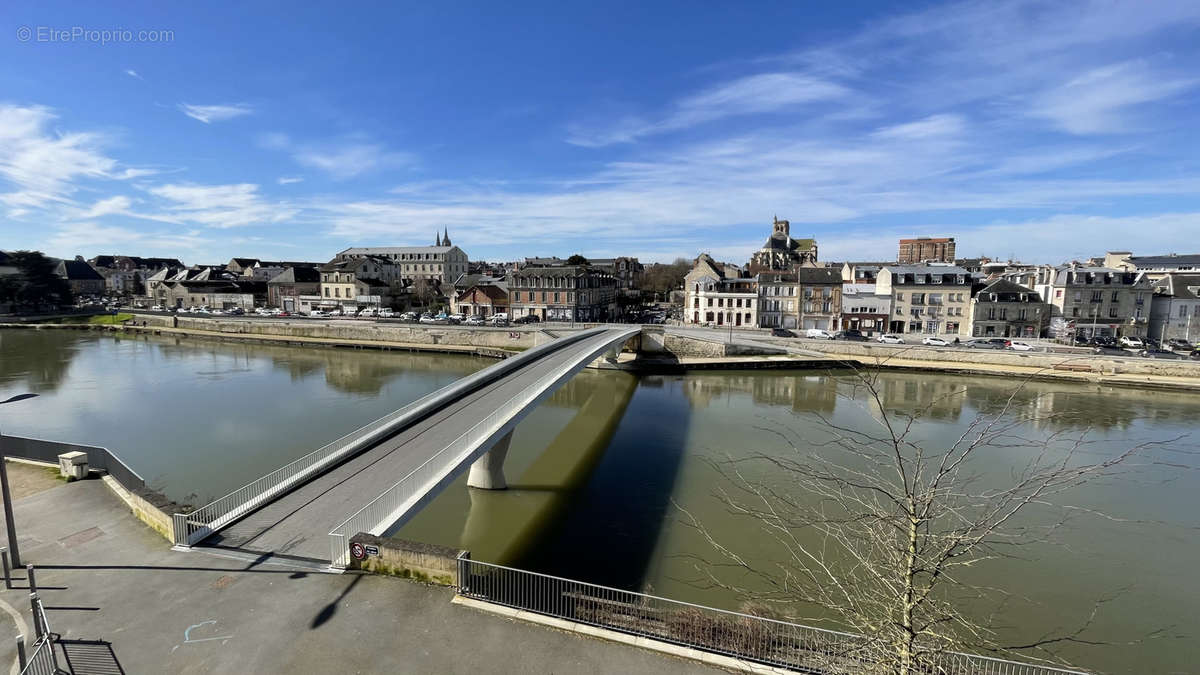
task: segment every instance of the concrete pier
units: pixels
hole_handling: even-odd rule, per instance
[[[490,490],[502,490],[507,488],[507,484],[503,470],[504,462],[508,452],[513,432],[511,430],[497,442],[492,448],[473,463],[470,469],[468,480],[468,487]]]

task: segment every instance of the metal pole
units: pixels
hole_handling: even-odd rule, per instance
[[[19,671],[24,672],[27,667],[28,663],[25,649],[24,636],[22,635],[17,635],[15,639],[16,643],[18,660]]]
[[[0,547],[0,563],[2,563],[4,577],[5,589],[12,590],[11,575],[11,570],[9,562],[7,549]]]
[[[34,592],[30,594],[30,603],[36,638],[39,640],[43,637],[43,627],[39,615],[39,599],[37,593]]]
[[[35,578],[35,570],[33,564],[27,564],[26,566],[28,585],[31,593],[37,593],[37,588]]]
[[[3,506],[5,513],[5,523],[8,542],[8,548],[11,552],[11,559],[12,565],[17,567],[21,565],[13,512],[8,476],[2,449],[0,449],[0,491],[2,495]],[[0,442],[2,442],[2,434],[0,434]]]

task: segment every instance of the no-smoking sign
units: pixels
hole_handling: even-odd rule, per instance
[[[363,545],[356,542],[351,544],[350,548],[350,552],[353,558],[357,560],[363,560],[366,556],[366,552]]]

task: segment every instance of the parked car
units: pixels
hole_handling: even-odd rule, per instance
[[[1173,352],[1164,350],[1150,348],[1152,349],[1144,349],[1138,352],[1138,355],[1145,358],[1172,360],[1178,360],[1186,358]]]
[[[1172,338],[1167,341],[1166,348],[1173,351],[1189,353],[1197,348],[1196,346],[1183,339],[1177,338]]]
[[[834,339],[834,334],[831,332],[826,330],[815,328],[806,329],[805,337],[816,339]]]
[[[359,310],[356,316],[363,318],[372,318],[378,316],[378,310],[373,307],[367,307]]]
[[[964,344],[967,348],[978,349],[1005,349],[1004,340],[997,341],[990,339],[973,339],[968,341]]]
[[[1121,347],[1137,349],[1144,349],[1145,345],[1142,340],[1134,336],[1122,336],[1119,340],[1119,344]]]
[[[492,317],[492,322],[502,322],[506,323],[509,321],[509,317],[508,313],[504,312],[497,312]]]
[[[868,338],[858,330],[854,329],[848,329],[850,330],[839,331],[834,334],[832,339],[836,340],[855,341],[868,341]]]
[[[795,333],[787,329],[779,328],[772,328],[771,333],[772,337],[791,338],[796,337]]]
[[[534,314],[528,314],[517,318],[512,322],[515,324],[521,324],[538,323],[540,320],[538,316]]]
[[[391,318],[395,317],[395,313],[392,309],[388,308],[381,308],[377,314],[379,318]]]
[[[901,336],[893,334],[882,334],[877,338],[877,342],[888,344],[904,344],[904,340]]]
[[[1007,346],[1009,350],[1025,352],[1033,351],[1035,347],[1024,342],[1010,341]]]
[[[1117,347],[1108,346],[1097,346],[1093,348],[1092,353],[1096,355],[1119,356],[1130,356],[1129,352],[1121,348]]]
[[[949,342],[941,338],[930,336],[922,339],[922,345],[942,347],[950,346]]]
[[[459,313],[456,313],[447,315],[447,319],[454,323],[459,323],[463,322],[466,318],[463,314]]]
[[[308,315],[311,318],[329,318],[330,314],[322,310],[316,309],[318,310],[311,310]]]
[[[1189,355],[1189,359],[1190,358],[1194,360],[1200,360],[1200,347],[1192,351]]]
[[[164,307],[161,305],[155,305],[151,307],[152,312],[153,311],[157,311],[159,312],[164,311]]]
[[[272,314],[273,316],[280,317],[289,317],[293,315],[284,310],[280,310]]]
[[[465,325],[480,326],[485,324],[485,318],[479,315],[471,315],[464,321]]]

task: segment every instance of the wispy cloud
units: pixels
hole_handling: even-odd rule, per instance
[[[206,124],[227,120],[251,114],[255,111],[249,104],[242,103],[213,105],[194,105],[180,102],[177,107],[181,112],[190,117]]]
[[[289,177],[286,176],[277,178],[277,183],[280,185],[288,185],[303,182],[304,179],[301,177]]]
[[[730,117],[779,112],[810,103],[835,100],[847,96],[850,91],[843,86],[802,73],[778,72],[751,75],[725,82],[682,98],[673,105],[672,110],[656,121],[645,121],[635,117],[627,117],[616,124],[593,130],[578,124],[572,126],[567,141],[588,148],[635,141],[641,137],[688,128],[700,124]]]
[[[127,75],[136,79],[141,80],[145,79],[136,71],[132,69],[127,69],[122,71]]]
[[[148,193],[166,200],[166,216],[178,222],[210,227],[221,228],[274,224],[286,221],[299,213],[300,209],[282,202],[269,202],[260,195],[258,185],[245,183],[222,185],[168,184],[149,188]]]
[[[9,207],[9,216],[25,215],[31,209],[40,208],[50,203],[65,203],[77,189],[76,181],[81,179],[113,177],[120,169],[117,161],[105,155],[102,147],[108,142],[102,134],[94,133],[52,131],[50,127],[56,116],[49,108],[38,106],[20,106],[0,104],[0,179],[15,187],[15,191],[0,194],[0,203]]]
[[[277,131],[260,135],[258,144],[263,148],[288,152],[295,161],[302,166],[319,170],[336,180],[344,180],[380,170],[415,166],[418,160],[413,153],[395,151],[361,134],[353,134],[331,140],[308,142],[296,141],[286,134]]]
[[[1059,87],[1049,90],[1038,97],[1032,112],[1035,116],[1048,118],[1057,126],[1073,134],[1111,133],[1137,131],[1138,124],[1122,114],[1135,105],[1163,100],[1179,94],[1200,84],[1200,79],[1192,77],[1176,77],[1155,71],[1144,61],[1132,61],[1105,66],[1090,70]]]

